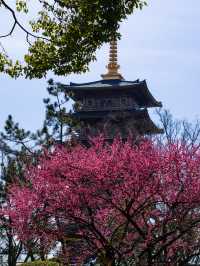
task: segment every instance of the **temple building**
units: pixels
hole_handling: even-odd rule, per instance
[[[112,140],[116,135],[120,135],[125,140],[129,135],[136,136],[134,137],[161,133],[164,131],[157,127],[151,119],[148,113],[148,108],[157,107],[161,107],[162,103],[158,101],[154,98],[149,90],[145,80],[126,81],[119,72],[119,67],[117,57],[117,41],[112,41],[110,45],[110,56],[109,63],[107,67],[108,71],[106,74],[102,75],[102,79],[97,81],[79,84],[75,83],[70,83],[70,85],[64,85],[64,89],[75,102],[75,106],[73,116],[80,122],[80,126],[77,130],[78,137],[82,141],[88,140],[88,136],[96,136],[101,133],[105,134],[106,138]]]

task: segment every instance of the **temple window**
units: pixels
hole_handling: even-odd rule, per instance
[[[127,106],[128,102],[128,101],[127,97],[122,97],[121,100],[121,105],[123,106]]]
[[[87,105],[91,107],[93,104],[93,100],[92,99],[88,99],[87,104]]]

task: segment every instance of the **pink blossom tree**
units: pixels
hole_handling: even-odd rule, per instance
[[[82,264],[86,258],[94,255],[101,265],[109,266],[114,265],[183,265],[191,259],[199,255],[200,233],[200,152],[194,147],[190,148],[179,143],[160,148],[148,141],[144,141],[137,145],[133,145],[130,140],[124,143],[117,139],[111,144],[105,143],[103,139],[97,138],[89,148],[78,145],[72,148],[58,147],[44,155],[37,166],[27,169],[26,176],[26,185],[17,185],[10,187],[10,208],[3,211],[12,218],[12,226],[20,240],[26,242],[32,239],[42,239],[44,244],[60,242],[63,257],[67,260]]]

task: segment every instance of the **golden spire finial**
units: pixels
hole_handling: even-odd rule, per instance
[[[101,75],[104,80],[109,80],[113,79],[123,80],[124,78],[122,76],[118,71],[120,67],[118,64],[118,62],[117,57],[118,59],[117,50],[117,42],[114,38],[110,43],[110,48],[109,63],[107,67],[109,73]]]

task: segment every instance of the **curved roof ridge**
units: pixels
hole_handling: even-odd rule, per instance
[[[70,86],[77,86],[88,85],[98,83],[102,81],[103,80],[97,80],[97,81],[82,83],[80,83],[70,82]]]
[[[133,84],[141,82],[139,79],[133,81],[119,80],[115,79],[111,80],[112,79],[108,80],[99,80],[91,82],[82,83],[78,83],[70,82],[70,85],[67,86],[78,87],[96,84],[102,83],[100,84],[106,84],[115,85],[119,83],[128,83]]]

